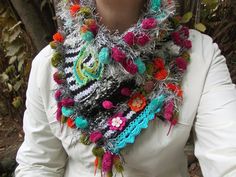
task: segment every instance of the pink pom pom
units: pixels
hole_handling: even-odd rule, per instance
[[[138,68],[136,64],[134,64],[134,62],[130,59],[128,60],[127,61],[123,63],[123,67],[124,67],[126,71],[133,75],[137,73],[138,72]]]
[[[135,37],[134,33],[132,32],[128,32],[123,36],[123,40],[130,46],[134,45],[136,40]]]
[[[180,36],[179,32],[173,32],[171,35],[172,39],[176,45],[177,45],[181,46],[182,44],[182,40]]]
[[[189,36],[189,28],[185,26],[183,26],[180,30],[180,31],[184,36],[188,38]]]
[[[137,44],[141,46],[143,46],[147,44],[150,40],[150,36],[148,34],[142,33],[142,34],[138,36],[137,40]]]
[[[95,143],[103,137],[102,133],[100,132],[93,132],[90,136],[90,141],[94,143]]]
[[[185,71],[187,68],[187,62],[184,58],[180,57],[176,58],[176,63],[179,69],[183,71]]]
[[[106,109],[110,109],[114,107],[115,107],[111,101],[105,100],[104,102],[103,100],[102,106]]]
[[[126,58],[126,55],[120,50],[116,47],[113,47],[112,50],[112,57],[115,61],[119,62],[123,62]]]
[[[63,80],[61,74],[58,73],[60,72],[56,72],[53,74],[53,78],[56,83],[60,85],[64,83],[64,78]]]
[[[95,37],[98,31],[98,26],[95,24],[93,24],[89,26],[89,30],[94,34]]]
[[[70,98],[66,98],[61,101],[62,106],[67,106],[65,107],[69,106],[73,106],[74,104],[74,100]]]
[[[142,23],[142,28],[145,29],[151,29],[156,27],[157,25],[157,20],[154,18],[147,18],[143,20]]]
[[[125,87],[121,89],[121,94],[125,96],[130,96],[132,92],[131,91],[129,88]]]
[[[62,113],[61,108],[58,108],[56,112],[56,117],[57,121],[61,121],[61,119]]]
[[[55,99],[58,100],[59,100],[62,94],[61,90],[57,90],[55,93]]]
[[[192,42],[189,40],[184,40],[183,43],[183,47],[187,48],[188,49],[192,48]]]
[[[165,106],[164,109],[164,118],[169,121],[171,120],[173,114],[174,106],[174,101],[172,100],[170,101],[168,101]]]
[[[111,153],[110,152],[106,152],[103,157],[102,162],[102,168],[103,172],[108,172],[112,170],[113,161],[113,157]]]

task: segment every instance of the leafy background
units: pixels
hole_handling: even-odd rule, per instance
[[[55,14],[54,6],[59,0],[0,0],[0,138],[0,176],[11,176],[16,164],[14,159],[16,151],[21,143],[24,135],[21,127],[23,114],[25,107],[25,93],[27,86],[27,82],[32,60],[41,49],[51,41],[51,37],[57,29],[57,21]],[[219,46],[223,53],[226,57],[228,66],[234,83],[236,83],[236,0],[178,0],[176,2],[179,15],[183,16],[182,22],[190,27],[210,35]],[[189,170],[192,177],[201,177],[200,168],[193,154],[193,148],[192,139],[190,139],[186,149],[189,159]]]

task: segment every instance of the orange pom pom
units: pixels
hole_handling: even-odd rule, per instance
[[[57,33],[53,35],[53,40],[57,42],[61,42],[60,43],[64,42],[64,38],[63,35],[58,32]]]
[[[183,97],[183,92],[180,86],[177,85],[173,83],[168,83],[166,86],[168,89],[176,93],[178,95],[176,96]]]
[[[84,25],[82,25],[80,29],[80,32],[85,33],[88,31],[88,26]]]
[[[75,16],[75,15],[80,9],[80,5],[76,4],[74,6],[73,4],[70,8],[70,12],[71,16]]]
[[[165,69],[164,69],[160,70],[160,71],[156,73],[154,77],[158,80],[160,81],[161,80],[167,79],[166,78],[168,75],[168,71]]]
[[[69,119],[68,117],[67,122],[68,127],[73,128],[75,128],[75,124],[73,120],[70,118]]]

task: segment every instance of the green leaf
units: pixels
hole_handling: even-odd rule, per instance
[[[7,56],[12,56],[16,55],[23,46],[23,44],[18,40],[15,41],[6,47],[7,52],[6,55]]]
[[[15,91],[18,91],[20,88],[23,82],[22,80],[18,81],[14,84],[14,86],[13,87]]]
[[[1,79],[0,80],[2,83],[5,82],[9,80],[9,76],[5,73],[2,73],[0,76]]]
[[[16,56],[12,56],[9,60],[9,63],[10,65],[16,61],[17,57]]]
[[[181,23],[188,23],[191,19],[193,15],[193,13],[192,12],[188,12],[184,14],[181,20]]]
[[[194,25],[195,29],[196,29],[201,32],[205,32],[206,30],[206,26],[205,25],[201,23],[198,23]]]
[[[22,104],[22,99],[19,95],[17,98],[16,96],[13,100],[12,104],[14,107],[14,108],[18,109]]]
[[[24,60],[20,60],[18,64],[18,72],[20,72],[24,63]]]

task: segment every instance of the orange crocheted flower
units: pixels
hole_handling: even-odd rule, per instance
[[[61,42],[60,43],[64,42],[64,38],[63,35],[58,32],[53,35],[53,40],[57,42]]]
[[[183,96],[183,92],[180,86],[177,85],[173,83],[168,83],[166,86],[168,89],[176,93],[178,95],[176,96],[182,97]]]
[[[71,16],[75,16],[75,15],[80,9],[80,5],[76,4],[74,6],[73,4],[70,8],[70,12]]]
[[[160,81],[166,79],[166,78],[168,75],[168,71],[165,69],[161,69],[163,70],[158,71],[154,76],[156,79]]]
[[[142,94],[138,93],[134,94],[128,102],[128,104],[131,109],[132,110],[136,112],[141,111],[146,105],[146,99]]]

